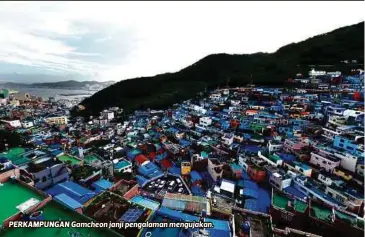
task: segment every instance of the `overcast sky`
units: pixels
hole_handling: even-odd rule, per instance
[[[363,2],[322,2],[313,1],[309,2],[25,2],[0,2],[0,74],[45,74],[66,76],[86,80],[119,80],[142,76],[150,76],[160,73],[177,71],[212,53],[236,53],[273,52],[283,45],[303,40],[314,35],[327,32],[343,26],[354,24],[363,21]]]

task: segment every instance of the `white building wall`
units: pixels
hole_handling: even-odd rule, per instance
[[[312,152],[311,155],[310,161],[309,162],[314,165],[316,165],[320,167],[325,169],[328,172],[333,173],[334,168],[338,167],[340,165],[340,161],[333,161],[326,158],[318,154]]]

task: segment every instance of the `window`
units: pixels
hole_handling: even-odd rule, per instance
[[[327,162],[326,161],[322,161],[323,164],[327,164]]]

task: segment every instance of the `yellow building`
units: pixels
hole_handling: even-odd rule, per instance
[[[57,125],[67,124],[68,122],[68,120],[66,116],[60,116],[58,117],[51,117],[45,118],[45,122],[49,124],[59,124]]]
[[[339,177],[343,178],[344,180],[349,181],[353,178],[352,175],[345,172],[339,169],[335,168],[334,170],[334,174],[338,176]]]
[[[181,165],[181,173],[182,175],[186,175],[190,174],[191,170],[191,163],[189,162],[182,162]]]

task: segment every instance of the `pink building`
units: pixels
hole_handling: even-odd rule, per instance
[[[305,147],[309,146],[309,142],[308,144],[307,140],[299,139],[285,139],[284,146],[283,144],[283,149],[287,152],[291,152],[295,153],[301,150]]]

